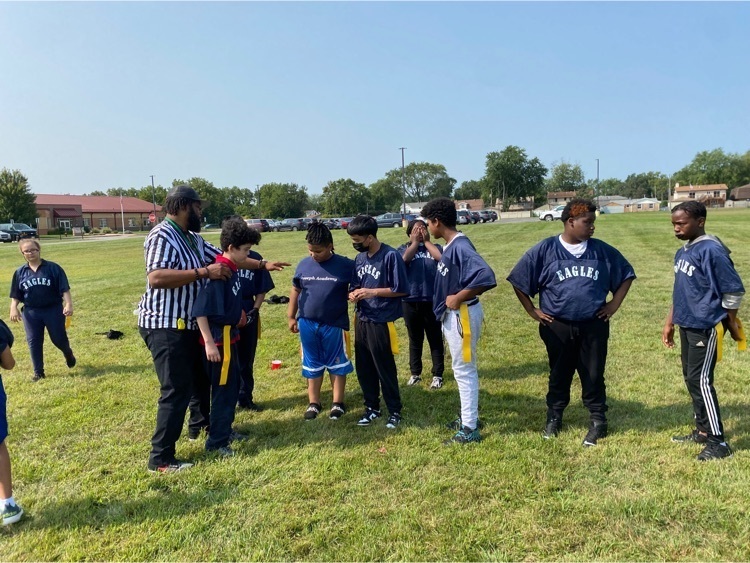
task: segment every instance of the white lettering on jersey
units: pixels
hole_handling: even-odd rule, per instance
[[[29,289],[33,286],[40,286],[38,285],[47,286],[51,286],[51,280],[47,278],[32,278],[20,284],[20,287],[25,291]]]
[[[366,275],[370,275],[373,279],[378,280],[381,274],[381,272],[373,266],[369,264],[366,264],[360,268],[357,272],[358,277],[361,279]]]
[[[679,259],[676,263],[674,267],[675,273],[680,272],[685,273],[688,277],[692,277],[692,275],[695,269],[695,266],[692,266],[687,260],[683,259]]]
[[[445,277],[449,271],[449,269],[446,264],[442,262],[438,262],[437,267],[437,271],[441,276]]]
[[[584,277],[589,278],[595,281],[598,280],[599,275],[599,271],[594,269],[593,267],[579,266],[572,266],[555,272],[560,282],[575,277]]]

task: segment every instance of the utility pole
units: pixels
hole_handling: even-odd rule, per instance
[[[597,199],[597,208],[599,203],[598,199],[599,195],[599,160],[597,157],[596,161],[597,165],[596,174],[595,198]]]
[[[155,196],[154,175],[150,175],[152,186],[152,193],[153,211],[155,218],[156,216],[156,211]]]
[[[257,202],[257,210],[256,208],[257,214],[257,218],[259,219],[261,218],[260,209],[260,191],[259,184],[256,184]]]
[[[406,149],[406,147],[400,147],[401,154],[402,158],[402,206],[401,211],[402,225],[405,226],[405,173],[404,156],[404,152]]]

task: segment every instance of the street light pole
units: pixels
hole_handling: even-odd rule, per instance
[[[595,195],[597,199],[597,207],[599,203],[598,196],[599,198],[599,160],[598,158],[596,159],[597,167],[596,178]]]
[[[154,176],[155,175],[150,175],[152,186],[152,194],[153,210],[155,216],[156,214],[155,195]]]
[[[404,152],[406,149],[406,147],[400,147],[402,159],[402,206],[401,210],[402,226],[405,221],[405,175],[404,156]]]
[[[260,209],[260,193],[259,184],[256,184],[257,202],[257,211],[258,217],[256,218],[260,219],[261,218]]]

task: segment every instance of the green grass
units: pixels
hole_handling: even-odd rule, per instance
[[[137,333],[134,309],[146,284],[140,236],[94,242],[44,241],[43,256],[64,266],[70,278],[76,311],[70,333],[79,366],[68,371],[61,354],[46,342],[46,380],[35,384],[21,326],[15,324],[17,369],[2,375],[8,394],[15,495],[28,514],[22,523],[0,530],[0,560],[748,560],[750,530],[750,401],[747,397],[750,357],[729,345],[717,370],[717,387],[728,438],[737,451],[733,459],[703,464],[694,461],[699,448],[671,444],[670,435],[690,430],[691,406],[681,375],[678,352],[665,349],[660,342],[661,325],[670,303],[673,258],[677,245],[667,213],[600,216],[596,236],[617,246],[633,264],[639,277],[613,322],[607,373],[611,435],[596,448],[581,448],[588,420],[576,381],[564,431],[556,441],[543,441],[539,435],[545,418],[546,356],[534,322],[523,312],[505,278],[522,253],[544,237],[559,232],[560,224],[539,222],[469,226],[464,229],[497,274],[500,286],[482,298],[487,318],[479,348],[483,443],[462,448],[440,445],[451,433],[443,427],[458,411],[457,389],[449,373],[443,390],[402,387],[405,422],[397,431],[355,426],[362,399],[354,376],[347,387],[348,414],[339,421],[301,419],[307,402],[299,367],[299,342],[286,328],[285,305],[264,305],[262,337],[256,362],[256,400],[267,408],[261,413],[239,412],[235,426],[252,436],[230,461],[205,458],[200,444],[180,439],[177,455],[196,461],[196,467],[180,475],[156,476],[145,471],[159,390],[149,354]],[[750,211],[710,211],[708,225],[731,249],[740,274],[750,283]],[[302,233],[268,233],[258,249],[268,258],[298,262],[307,252]],[[0,285],[7,294],[11,274],[23,259],[14,244],[0,246]],[[405,329],[398,323],[403,353],[397,358],[402,384],[408,376]],[[288,294],[292,268],[274,275],[278,294]],[[406,239],[402,229],[382,229],[381,239],[394,246]],[[344,232],[334,233],[340,253],[355,255]],[[113,328],[125,332],[125,338],[116,342],[95,334]],[[281,371],[269,370],[272,358],[284,361]],[[325,383],[324,408],[330,407],[330,387]],[[216,243],[218,232],[206,236]]]

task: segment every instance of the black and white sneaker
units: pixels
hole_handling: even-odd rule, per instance
[[[672,436],[671,441],[677,443],[708,443],[708,436],[705,434],[701,434],[697,429],[693,429],[691,433],[687,435]]]
[[[725,458],[733,456],[733,452],[728,443],[724,442],[720,443],[711,441],[705,447],[697,456],[697,460],[702,461],[707,461]]]
[[[392,413],[389,417],[388,422],[387,420],[386,428],[390,429],[394,429],[399,426],[400,423],[402,419],[400,413]]]
[[[442,377],[435,376],[432,380],[430,387],[430,389],[436,390],[439,389],[443,387],[443,379]]]
[[[147,467],[149,472],[156,473],[163,473],[163,474],[180,472],[193,467],[192,463],[182,461],[174,459],[170,462],[162,465],[156,465],[149,463]]]
[[[411,376],[407,383],[407,386],[413,386],[419,383],[422,379],[420,375],[411,375]]]
[[[589,429],[583,441],[582,445],[585,447],[597,446],[598,439],[606,437],[608,433],[608,427],[607,422],[601,421],[591,421],[590,424]]]
[[[329,418],[333,420],[337,420],[344,415],[346,411],[344,403],[333,403],[332,407],[329,414]]]
[[[305,420],[311,420],[315,419],[322,410],[322,406],[318,403],[310,403],[305,412],[304,415]]]
[[[357,425],[360,426],[368,426],[372,424],[372,422],[381,416],[381,411],[367,408],[364,413],[362,417],[358,420]]]
[[[547,420],[547,421],[542,435],[544,439],[549,439],[557,437],[560,432],[562,428],[562,419],[558,418],[551,418]]]

